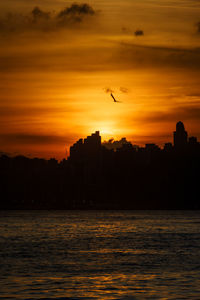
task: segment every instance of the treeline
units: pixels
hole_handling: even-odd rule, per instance
[[[21,156],[11,157],[4,155],[0,156],[0,188],[1,194],[0,209],[200,209],[199,188],[200,151],[199,146],[193,149],[187,149],[183,151],[177,151],[173,148],[169,150],[151,149],[122,147],[116,151],[110,150],[103,147],[96,155],[89,156],[85,154],[78,159],[70,159],[59,162],[54,159],[46,160],[36,158],[32,159]]]

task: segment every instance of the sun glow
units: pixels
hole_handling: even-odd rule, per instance
[[[115,130],[114,125],[112,121],[107,121],[109,122],[98,122],[91,127],[90,132],[94,132],[98,130],[99,131],[102,138],[102,140],[107,140],[114,137],[113,135],[115,135]]]

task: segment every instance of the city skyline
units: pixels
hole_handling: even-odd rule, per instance
[[[151,209],[199,209],[198,187],[200,158],[200,144],[195,137],[188,136],[183,123],[179,121],[176,125],[176,129],[173,133],[174,143],[166,143],[163,149],[152,143],[147,144],[143,147],[135,147],[124,138],[116,143],[112,140],[106,144],[101,142],[101,137],[99,131],[79,140],[70,147],[70,156],[66,159],[59,161],[52,157],[51,159],[29,158],[22,156],[9,157],[5,155],[0,156],[0,175],[1,189],[4,199],[0,204],[0,209]]]
[[[70,148],[70,154],[69,158],[76,160],[83,159],[85,155],[89,157],[90,156],[92,157],[96,155],[101,152],[101,148],[102,146],[109,150],[113,150],[115,151],[121,148],[125,147],[125,150],[130,149],[134,150],[138,151],[138,150],[143,148],[138,145],[134,145],[124,137],[120,141],[116,141],[113,139],[106,141],[102,142],[101,140],[100,131],[95,131],[97,132],[93,133],[85,138],[81,138],[73,144]],[[193,147],[197,147],[197,151],[200,144],[197,139],[197,137],[192,136],[188,134],[182,121],[178,121],[176,124],[176,129],[173,133],[173,143],[169,142],[165,143],[163,148],[160,148],[157,144],[153,143],[146,143],[144,149],[148,151],[155,151],[159,149],[162,149],[170,152],[173,148],[178,151],[183,151],[187,149],[187,146]]]
[[[134,144],[125,137],[118,140],[112,138],[106,141],[102,140],[102,136],[100,135],[100,131],[96,131],[90,135],[84,138],[80,138],[74,143],[69,146],[69,151],[67,151],[65,156],[60,159],[53,155],[47,159],[53,159],[61,162],[66,159],[78,159],[83,158],[83,154],[87,156],[95,157],[96,154],[102,152],[102,147],[108,150],[112,150],[116,151],[121,149],[138,151],[143,149],[149,151],[161,150],[170,151],[174,149],[177,151],[182,151],[187,150],[188,145],[191,148],[195,147],[198,152],[200,143],[199,144],[198,138],[188,133],[183,122],[179,120],[176,124],[175,129],[171,134],[172,138],[172,142],[165,141],[162,147],[152,141],[141,146],[141,145]],[[0,152],[0,156],[7,155],[12,157],[22,156],[26,156],[22,154],[24,153],[18,153],[11,155],[8,153]],[[45,159],[44,157],[36,157],[38,158]],[[28,157],[32,158],[31,156],[27,156]],[[32,157],[36,158],[35,156]]]

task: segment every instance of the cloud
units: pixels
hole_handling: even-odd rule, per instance
[[[106,92],[104,93],[114,93],[114,90],[109,87],[106,87],[102,89]],[[128,93],[128,89],[124,87],[120,87],[119,90],[123,93]]]
[[[128,28],[127,27],[123,27],[121,28],[122,32],[127,32],[128,30]]]
[[[107,87],[105,88],[104,89],[105,93],[113,93],[115,91],[111,89],[112,88]]]
[[[145,124],[149,123],[150,124],[157,123],[176,122],[179,120],[185,121],[189,121],[190,120],[199,122],[200,120],[200,105],[198,102],[197,104],[192,106],[187,105],[189,106],[184,105],[172,108],[167,111],[158,111],[145,113],[143,112],[139,115],[138,120]]]
[[[58,14],[58,18],[64,18],[70,16],[76,17],[77,16],[79,17],[85,15],[94,15],[95,13],[94,9],[89,5],[85,3],[83,4],[79,4],[75,3],[68,7],[67,7]]]
[[[133,31],[128,27],[123,26],[121,29],[122,32],[125,33],[130,33]]]
[[[50,71],[54,70],[63,71],[78,71],[83,72],[87,71],[110,70],[111,66],[108,62],[110,55],[115,51],[112,49],[106,48],[101,44],[97,47],[92,44],[85,45],[85,44],[80,43],[74,46],[73,33],[71,41],[68,38],[70,34],[66,37],[64,35],[62,44],[60,44],[60,36],[57,37],[53,36],[54,40],[50,40],[50,42],[37,38],[30,41],[30,38],[25,39],[26,47],[22,47],[15,51],[16,47],[13,41],[13,48],[9,45],[8,52],[6,46],[3,50],[0,56],[0,60],[1,72],[11,72],[36,71]],[[37,41],[39,45],[37,50],[33,41]],[[118,61],[115,60],[112,65],[118,67]],[[85,34],[85,41],[91,40],[90,35],[88,39]],[[27,45],[29,41],[32,48]],[[55,41],[59,41],[57,45]]]
[[[200,66],[200,48],[189,49],[164,47],[146,45],[139,45],[132,43],[115,43],[112,47],[106,46],[100,42],[92,39],[90,35],[83,37],[87,43],[74,44],[73,36],[75,35],[72,32],[72,38],[66,35],[62,36],[62,44],[60,44],[60,36],[58,35],[53,37],[48,44],[46,40],[39,39],[40,44],[38,48],[35,47],[35,44],[29,48],[28,43],[30,39],[29,35],[25,41],[27,44],[26,48],[21,47],[15,51],[17,45],[13,42],[9,41],[9,48],[2,45],[0,60],[1,72],[30,71],[46,70],[47,71],[57,70],[62,71],[78,71],[82,72],[89,71],[104,71],[127,70],[134,70],[144,68],[158,69],[163,68],[173,69],[180,68],[186,72],[190,70],[199,72]],[[104,88],[104,92],[109,93],[114,91],[109,86]],[[29,43],[31,44],[34,40]]]
[[[38,20],[43,19],[48,20],[50,18],[50,14],[49,12],[45,12],[40,9],[39,7],[35,7],[32,11],[31,13],[33,18],[33,21],[37,22]]]
[[[200,92],[191,92],[193,93],[188,93],[186,96],[194,98],[200,98]]]
[[[127,138],[123,138],[120,140],[114,140],[113,138],[111,139],[107,140],[109,141],[104,141],[102,144],[104,147],[110,150],[113,149],[118,149],[122,147],[124,146],[122,145],[130,144],[130,142],[125,139]]]
[[[12,144],[23,144],[21,145],[30,144],[38,144],[42,145],[49,144],[68,144],[72,143],[72,139],[71,139],[68,137],[61,136],[55,135],[48,135],[42,134],[40,135],[36,134],[16,133],[9,133],[7,134],[1,134],[0,137],[0,141],[5,144],[5,143]]]
[[[139,29],[135,31],[134,34],[136,36],[143,36],[144,34],[143,30],[139,30]]]
[[[200,22],[198,22],[197,24],[196,22],[197,31],[200,35]]]
[[[124,64],[124,67],[128,68],[139,67],[159,67],[163,66],[170,67],[182,67],[185,69],[189,68],[192,69],[199,69],[200,65],[200,48],[196,47],[197,48],[190,48],[168,47],[163,47],[155,45],[156,46],[148,45],[139,45],[132,43],[128,43],[122,42],[120,52],[120,62]]]
[[[120,91],[123,93],[128,93],[128,89],[124,87],[120,87]]]
[[[5,117],[5,119],[10,118],[13,120],[15,118],[23,118],[21,117],[26,116],[30,119],[32,117],[39,116],[37,115],[45,117],[52,114],[57,117],[62,116],[67,113],[82,113],[86,111],[87,111],[87,109],[82,107],[75,107],[70,104],[61,107],[59,105],[57,106],[48,106],[48,108],[45,104],[44,106],[38,105],[33,105],[29,106],[24,104],[23,106],[16,105],[12,105],[6,104],[8,105],[1,105],[0,103],[0,123]]]
[[[43,31],[53,31],[64,28],[69,28],[73,24],[77,24],[83,21],[87,16],[87,18],[96,14],[96,11],[89,5],[87,3],[79,4],[74,3],[70,6],[65,8],[59,12],[55,13],[56,12],[51,12],[45,11],[38,7],[33,8],[33,9],[29,14],[25,15],[20,13],[16,13],[10,12],[5,16],[0,18],[0,33],[2,34],[13,33],[38,30]]]

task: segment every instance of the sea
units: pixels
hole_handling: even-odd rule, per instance
[[[133,299],[200,299],[200,211],[0,211],[0,299],[65,299],[69,300],[90,299],[122,299],[126,300]]]

